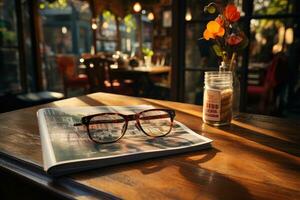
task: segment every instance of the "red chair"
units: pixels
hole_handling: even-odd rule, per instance
[[[76,70],[76,66],[77,62],[75,57],[71,55],[57,55],[56,60],[57,65],[61,73],[63,82],[64,92],[65,97],[67,97],[68,89],[69,88],[84,88],[85,92],[87,92],[89,88],[89,83],[87,75],[83,74],[77,74]]]
[[[259,96],[260,98],[259,109],[261,112],[265,112],[268,105],[273,106],[275,105],[270,105],[270,103],[274,103],[274,90],[277,86],[283,82],[283,79],[286,79],[287,74],[285,73],[286,69],[283,73],[281,70],[284,66],[285,68],[288,66],[286,66],[284,57],[280,54],[279,54],[275,56],[270,64],[267,69],[266,76],[263,85],[259,86],[249,86],[247,87],[247,91],[249,96]]]

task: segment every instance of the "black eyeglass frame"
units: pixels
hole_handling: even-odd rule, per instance
[[[164,109],[154,108],[156,109],[152,109],[144,110],[140,112],[135,114],[127,115],[119,113],[111,113],[113,112],[107,113],[102,113],[85,116],[81,118],[81,123],[77,123],[73,125],[76,126],[85,125],[87,129],[88,135],[91,140],[97,143],[103,144],[112,143],[119,141],[125,134],[127,130],[129,120],[130,121],[136,121],[136,123],[139,129],[146,135],[150,137],[156,138],[157,137],[163,137],[167,135],[171,132],[173,125],[174,119],[176,115],[175,110],[169,109]],[[125,127],[123,127],[121,136],[117,139],[113,141],[105,142],[100,142],[94,139],[91,135],[89,127],[92,118],[99,116],[103,116],[101,115],[118,115],[123,118],[125,123]],[[152,111],[163,111],[167,113],[169,115],[171,122],[170,128],[167,133],[166,133],[162,135],[154,136],[147,133],[142,127],[140,123],[140,117],[143,113],[147,112],[151,112]],[[111,121],[106,121],[101,123],[116,123],[119,121],[117,120],[113,120]],[[158,116],[148,116],[147,119],[159,119]],[[97,125],[97,122],[93,123]],[[124,121],[120,121],[118,122],[122,122]],[[142,118],[145,119],[145,117]]]

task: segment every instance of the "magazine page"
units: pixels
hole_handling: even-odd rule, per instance
[[[126,133],[122,139],[115,143],[103,144],[99,144],[92,141],[88,136],[86,128],[82,126],[75,126],[73,125],[80,122],[82,117],[88,115],[100,113],[115,112],[125,114],[133,114],[148,109],[152,109],[152,106],[144,105],[139,106],[107,106],[91,107],[69,108],[46,108],[38,111],[39,125],[40,127],[43,149],[44,168],[46,171],[51,167],[57,165],[65,165],[69,163],[96,160],[104,160],[102,166],[110,164],[110,160],[117,157],[123,157],[135,155],[142,158],[144,153],[155,153],[159,156],[160,152],[169,151],[173,151],[200,146],[211,142],[211,140],[200,135],[187,128],[182,124],[176,121],[170,134],[166,136],[157,138],[153,138],[146,135],[135,126],[135,121],[129,121]]]

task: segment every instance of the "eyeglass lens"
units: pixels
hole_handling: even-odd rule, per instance
[[[90,119],[89,126],[89,132],[91,139],[97,142],[102,143],[107,143],[117,141],[123,134],[125,130],[126,126],[126,120],[121,116],[120,115],[111,113],[112,114],[105,114],[96,116]]]
[[[142,129],[145,133],[151,136],[155,137],[162,136],[167,134],[171,131],[172,125],[172,121],[170,115],[167,111],[159,110],[154,110],[152,111],[146,111],[142,112],[139,116],[139,122]]]

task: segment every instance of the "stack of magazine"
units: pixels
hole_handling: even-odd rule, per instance
[[[99,113],[115,112],[125,114],[130,114],[137,113],[144,110],[154,108],[153,106],[145,105],[137,106],[108,106],[86,107],[64,108],[46,108],[38,110],[38,120],[42,146],[43,156],[44,170],[51,175],[58,176],[88,169],[112,165],[168,155],[198,150],[210,147],[211,140],[194,132],[176,120],[172,132],[165,137],[153,138],[147,136],[136,128],[134,122],[129,122],[126,133],[122,139],[114,143],[106,144],[98,144],[90,140],[87,133],[84,129],[74,126],[75,123],[80,123],[83,116]]]

